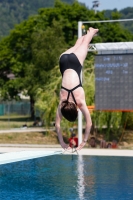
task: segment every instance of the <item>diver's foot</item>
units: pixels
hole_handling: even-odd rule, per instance
[[[88,32],[93,34],[94,36],[99,30],[100,29],[95,29],[91,27],[88,29]]]

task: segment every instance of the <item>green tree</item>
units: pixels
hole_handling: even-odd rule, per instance
[[[8,80],[1,91],[2,91],[3,97],[8,98],[14,98],[18,97],[18,93],[23,92],[30,96],[31,106],[31,116],[34,117],[34,111],[35,95],[38,88],[43,88],[46,81],[52,78],[50,75],[49,71],[57,65],[59,55],[61,54],[63,48],[65,48],[65,44],[62,29],[59,23],[53,21],[53,25],[44,30],[42,22],[42,28],[37,28],[40,27],[40,21],[35,28],[34,17],[28,21],[23,23],[19,26],[15,27],[17,28],[11,32],[10,36],[6,39],[8,42],[7,46],[5,43],[7,50],[6,53],[11,52],[8,56],[10,55],[9,60],[10,66],[6,60],[6,66],[8,66],[11,72],[15,75],[15,79]],[[3,46],[1,50],[3,52]],[[4,66],[4,60],[3,63]]]

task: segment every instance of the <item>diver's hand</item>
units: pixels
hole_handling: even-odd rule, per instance
[[[76,150],[80,150],[85,146],[86,142],[84,140],[76,149]]]

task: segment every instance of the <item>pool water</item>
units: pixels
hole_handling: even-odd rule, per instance
[[[133,159],[130,157],[110,157],[94,156],[60,155],[55,155],[46,157],[23,161],[4,165],[0,165],[0,199],[5,200],[133,200]]]

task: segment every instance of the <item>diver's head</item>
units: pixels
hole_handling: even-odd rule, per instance
[[[71,102],[68,102],[67,100],[63,100],[65,101],[62,101],[61,106],[61,112],[64,118],[65,118],[69,121],[72,122],[76,120],[78,115],[77,106],[76,107],[75,103]]]

